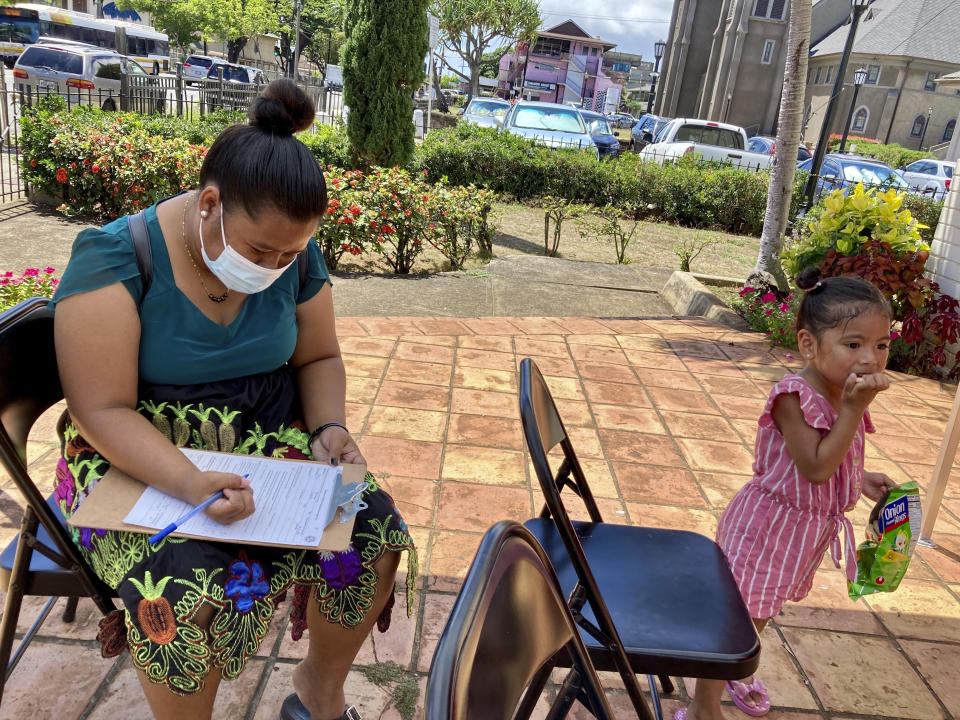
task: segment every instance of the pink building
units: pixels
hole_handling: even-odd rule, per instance
[[[539,31],[531,49],[526,43],[519,44],[516,51],[501,58],[499,69],[497,94],[505,98],[520,97],[524,99],[563,103],[571,102],[602,111],[616,111],[622,88],[602,71],[603,53],[614,48],[616,44],[588,35],[575,21],[569,20],[547,30]]]

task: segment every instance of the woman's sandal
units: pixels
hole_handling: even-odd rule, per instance
[[[302,703],[295,692],[285,698],[280,711],[280,720],[311,720],[311,716],[309,712]],[[362,717],[355,706],[349,706],[338,720],[362,720]]]
[[[686,716],[687,708],[682,708],[675,711],[673,716],[673,720],[686,720]]]
[[[754,717],[761,717],[769,712],[771,703],[766,688],[759,679],[749,684],[739,681],[726,681],[726,688],[734,704],[743,712]],[[751,694],[759,696],[760,700],[758,705],[750,705],[746,701]]]

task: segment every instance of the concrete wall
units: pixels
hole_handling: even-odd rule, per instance
[[[850,131],[849,137],[857,135],[878,139],[882,142],[897,143],[906,148],[919,149],[921,138],[910,136],[915,118],[920,115],[926,116],[928,107],[935,107],[923,142],[924,148],[941,142],[946,123],[960,114],[960,97],[955,88],[936,85],[935,92],[924,89],[928,71],[943,74],[955,71],[960,66],[901,57],[873,56],[853,54],[848,64],[846,81],[829,132],[841,134],[845,125],[852,97],[854,71],[861,66],[880,65],[881,69],[877,84],[861,86],[856,102],[857,108],[863,106],[869,110],[869,119],[863,132]],[[807,104],[813,109],[803,139],[812,145],[817,143],[833,80],[828,84],[824,83],[827,67],[832,66],[835,73],[841,56],[835,55],[811,59],[809,79],[807,86]],[[813,85],[819,67],[821,71],[821,83]]]
[[[782,89],[785,57],[784,51],[787,29],[787,22],[766,20],[750,17],[749,33],[745,36],[739,67],[734,69],[737,73],[736,84],[731,103],[725,118],[717,118],[746,128],[750,135],[758,134],[767,135],[773,134],[776,125],[779,100]],[[761,64],[764,47],[767,40],[776,41],[769,64]]]
[[[926,275],[938,283],[942,291],[956,298],[960,298],[960,189],[955,182],[946,198],[935,234],[926,268]]]

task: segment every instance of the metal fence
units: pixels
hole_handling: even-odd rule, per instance
[[[62,97],[69,108],[80,106],[95,106],[107,111],[121,111],[145,114],[163,114],[192,119],[223,109],[245,111],[266,86],[259,83],[241,83],[224,79],[221,70],[217,78],[197,79],[185,78],[178,64],[176,74],[148,75],[122,75],[116,83],[100,83],[101,87],[86,88],[68,87],[52,84],[42,87],[35,83],[27,84],[9,80],[8,73],[0,69],[0,203],[23,198],[28,192],[20,174],[20,117],[24,108],[33,106],[42,97],[56,95]],[[314,104],[315,124],[339,124],[344,118],[342,92],[330,90],[312,80],[297,82]]]

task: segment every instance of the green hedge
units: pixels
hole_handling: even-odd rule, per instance
[[[592,204],[636,207],[640,218],[756,236],[761,235],[769,176],[764,172],[741,171],[715,163],[699,163],[690,157],[664,166],[642,161],[638,155],[629,152],[611,161],[597,162],[592,153],[573,150],[554,151],[506,133],[461,124],[453,128],[432,131],[424,141],[407,170],[432,183],[482,187],[517,199],[535,201],[546,195]],[[142,116],[130,113],[109,113],[83,106],[68,112],[55,101],[29,111],[23,136],[24,177],[36,187],[63,197],[71,214],[120,212],[135,199],[141,203],[188,184],[195,171],[192,160],[185,163],[187,149],[178,145],[167,152],[162,141],[200,146],[208,145],[224,127],[244,119],[242,112],[219,111],[192,121],[172,116]],[[137,144],[151,145],[144,182],[118,182],[118,196],[109,188],[110,202],[105,202],[102,184],[89,177],[74,178],[70,163],[91,165],[105,150],[87,138],[120,133]],[[320,126],[299,136],[324,166],[346,169],[358,168],[344,131],[331,126]],[[903,204],[927,228],[921,232],[930,241],[943,203],[908,195]],[[790,216],[795,216],[800,209],[806,173],[797,173]],[[70,142],[56,146],[53,137],[69,128]],[[137,185],[140,197],[124,199],[125,186]],[[60,168],[71,174],[68,184],[56,179]],[[163,176],[162,187],[152,188],[150,177]],[[67,146],[75,148],[76,158],[66,155]]]
[[[598,163],[590,153],[571,150],[555,151],[532,144],[519,137],[489,129],[460,125],[453,129],[433,131],[419,149],[414,162],[432,182],[445,178],[453,184],[474,184],[524,200],[548,195],[591,204],[637,205],[643,217],[691,226],[718,229],[734,233],[759,235],[762,229],[769,178],[768,174],[738,170],[715,163],[702,163],[689,159],[662,166],[642,161],[637,154],[625,153],[616,159]],[[793,211],[799,210],[803,184],[799,177],[794,190]]]
[[[888,164],[895,169],[902,167],[919,159],[932,158],[932,154],[925,151],[913,150],[905,148],[896,143],[882,144],[873,140],[848,136],[845,148],[848,152],[852,145],[856,147],[855,154],[876,159]],[[830,136],[828,143],[828,152],[835,152],[839,146],[841,137],[835,134]]]

